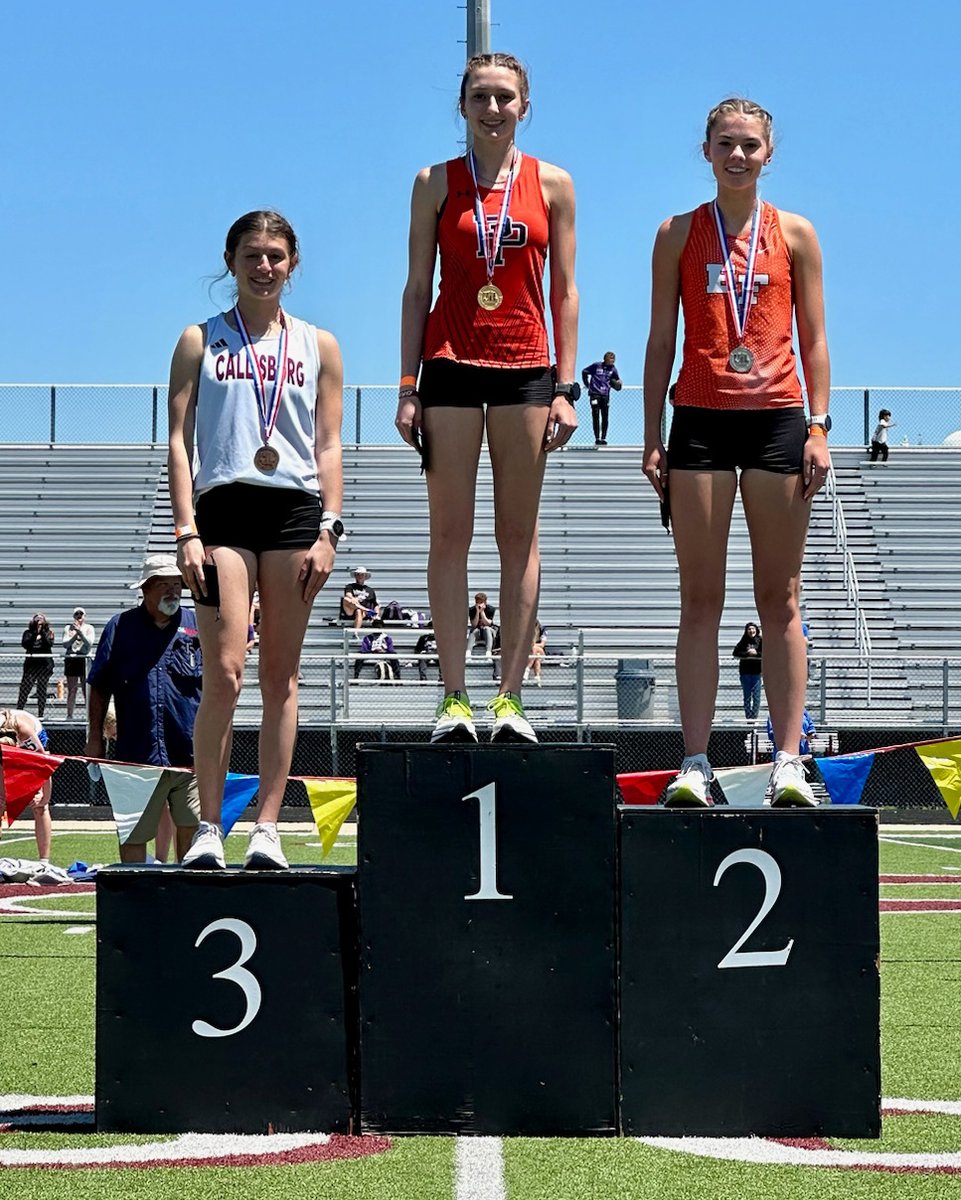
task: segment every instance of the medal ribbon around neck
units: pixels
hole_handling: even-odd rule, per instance
[[[256,395],[264,445],[268,444],[279,414],[285,380],[288,352],[288,331],[285,316],[282,309],[278,310],[281,328],[274,384],[269,402],[267,401],[265,374],[261,367],[260,359],[254,351],[251,339],[238,306],[234,307],[233,313],[238,330],[241,334],[249,365],[252,367],[254,375],[253,382]]]
[[[725,276],[727,283],[726,292],[739,344],[743,341],[744,333],[753,298],[757,254],[759,249],[762,201],[758,197],[753,211],[750,235],[742,293],[738,298],[736,274],[727,245],[722,215],[715,199],[712,208],[725,269]]]
[[[515,177],[518,154],[515,146],[513,153],[498,217],[495,227],[489,231],[486,214],[480,193],[477,177],[475,156],[472,149],[468,154],[468,164],[475,188],[475,216],[478,233],[479,249],[486,262],[488,282],[492,281],[497,257],[500,251],[505,229]]]

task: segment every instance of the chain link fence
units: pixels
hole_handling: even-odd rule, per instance
[[[601,742],[615,745],[617,771],[664,769],[679,762],[683,751],[673,658],[624,658],[582,651],[577,632],[569,630],[570,645],[544,658],[540,685],[531,679],[524,689],[525,708],[542,742]],[[342,654],[304,657],[300,690],[300,732],[292,768],[293,776],[354,776],[357,744],[367,742],[427,742],[442,691],[434,656],[417,657],[401,648],[395,658],[399,682],[377,672],[378,656],[360,654],[347,642]],[[812,745],[815,755],[829,755],[945,737],[961,725],[961,658],[832,656],[812,657],[806,704],[818,731]],[[736,663],[723,662],[710,756],[717,768],[769,761],[773,753],[763,703],[758,720],[746,719]],[[86,713],[79,700],[72,720],[67,721],[65,692],[58,662],[42,713],[56,754],[83,755]],[[255,665],[251,665],[238,709],[231,770],[256,775],[260,713]],[[938,800],[927,771],[891,774],[887,760],[870,778],[882,802],[899,807],[937,807]],[[66,762],[54,776],[54,804],[107,805],[103,782],[91,783],[83,763]],[[467,667],[467,689],[475,699],[475,719],[483,741],[492,720],[483,702],[497,690],[499,662],[476,652]],[[19,698],[23,661],[19,655],[0,656],[0,706],[12,707]],[[285,802],[293,808],[307,804],[303,787],[291,781]],[[35,713],[39,708],[34,692],[25,705]],[[565,631],[556,630],[557,648]],[[606,631],[616,644],[617,631]]]
[[[0,443],[153,443],[166,441],[167,385],[141,384],[0,384]],[[897,428],[888,436],[891,445],[938,446],[961,429],[961,388],[907,387],[834,387],[831,392],[832,444],[839,446],[868,445],[881,407],[891,410]],[[343,441],[349,445],[389,445],[399,442],[394,423],[397,401],[397,385],[347,385],[344,389]],[[640,445],[643,441],[643,387],[627,386],[610,398],[609,445]],[[580,424],[571,445],[594,445],[589,407],[585,396],[578,408]],[[671,407],[667,405],[664,424],[669,425]]]

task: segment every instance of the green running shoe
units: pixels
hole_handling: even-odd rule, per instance
[[[491,738],[492,742],[517,743],[537,743],[537,737],[526,717],[520,699],[511,692],[496,695],[488,704],[487,708],[494,711],[495,719]]]
[[[436,711],[437,720],[431,736],[431,743],[452,742],[477,742],[478,738],[473,722],[473,714],[466,694],[456,691],[446,695]]]

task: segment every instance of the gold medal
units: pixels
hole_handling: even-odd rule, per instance
[[[494,283],[490,281],[479,289],[477,296],[478,303],[480,307],[488,311],[493,311],[500,307],[503,302],[503,293]]]
[[[268,445],[263,445],[256,452],[253,459],[255,467],[260,471],[264,473],[268,473],[274,471],[278,467],[280,460],[280,455],[276,450]]]

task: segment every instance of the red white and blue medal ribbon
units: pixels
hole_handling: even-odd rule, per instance
[[[279,316],[281,328],[273,388],[269,402],[267,398],[265,374],[259,356],[255,353],[251,339],[238,306],[234,307],[233,313],[238,330],[242,337],[249,365],[252,372],[251,377],[256,395],[264,445],[268,444],[280,411],[288,357],[288,330],[284,313],[280,309]]]
[[[506,225],[514,182],[518,154],[515,148],[513,153],[496,225],[488,231],[487,217],[481,197],[477,179],[476,162],[473,150],[468,152],[468,164],[475,188],[475,221],[478,233],[479,250],[486,263],[488,281],[492,281],[497,258],[500,251]]]
[[[762,202],[758,197],[753,213],[742,292],[738,297],[736,274],[727,244],[723,221],[716,200],[712,203],[712,208],[725,270],[726,292],[739,343],[743,341],[744,333],[753,298],[761,219]]]

